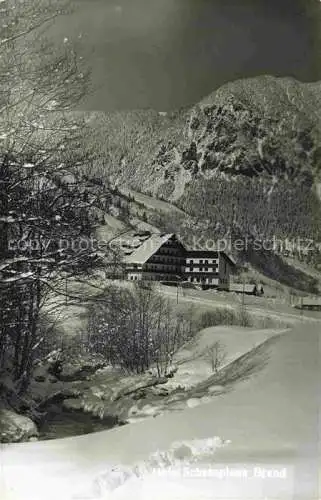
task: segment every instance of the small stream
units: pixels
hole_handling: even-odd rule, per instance
[[[42,420],[38,426],[40,440],[45,440],[62,438],[81,435],[110,429],[121,425],[125,425],[127,423],[121,421],[116,417],[112,416],[101,418],[92,415],[81,411],[65,409],[61,404],[51,404],[46,409],[46,415]]]

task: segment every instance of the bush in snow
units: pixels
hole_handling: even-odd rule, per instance
[[[91,310],[88,325],[88,342],[91,350],[103,354],[112,365],[120,367],[128,373],[142,373],[152,367],[156,368],[158,376],[166,375],[171,367],[174,353],[187,341],[191,339],[195,331],[193,321],[189,314],[175,311],[168,300],[163,297],[152,287],[147,288],[137,285],[133,290],[110,287],[97,300]]]

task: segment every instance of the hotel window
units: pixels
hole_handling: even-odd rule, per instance
[[[202,259],[198,262],[201,264],[203,264],[203,260]]]
[[[193,259],[191,259],[189,263],[190,263],[191,266],[193,266]]]
[[[205,264],[208,264],[208,260],[205,260]]]
[[[208,271],[208,267],[205,267],[205,271]]]

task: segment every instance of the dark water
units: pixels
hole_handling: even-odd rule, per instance
[[[52,405],[47,408],[47,414],[38,427],[40,435],[40,439],[45,440],[62,438],[86,434],[110,429],[116,426],[123,425],[126,423],[119,421],[118,417],[106,417],[102,419],[81,411],[69,410],[65,409],[59,405]]]

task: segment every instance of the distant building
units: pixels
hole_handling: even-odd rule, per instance
[[[181,279],[184,269],[186,249],[174,234],[153,234],[147,239],[133,252],[129,255],[125,257],[124,261],[128,275],[128,279],[136,281],[139,280],[170,281],[178,281]]]
[[[230,278],[230,274],[235,264],[224,252],[210,251],[187,250],[175,234],[153,234],[148,238],[136,249],[128,255],[125,255],[124,262],[128,280],[134,281],[141,280],[166,281],[187,281],[191,283],[197,284],[203,288],[208,288],[213,287],[217,288],[228,289]]]
[[[229,289],[230,292],[233,292],[238,294],[255,295],[260,295],[262,294],[261,290],[258,290],[257,286],[254,284],[231,283]]]
[[[186,262],[184,272],[187,281],[198,284],[204,288],[206,287],[210,288],[215,287],[222,289],[229,289],[230,275],[235,265],[235,264],[224,252],[214,251],[192,250],[186,252]]]
[[[320,311],[321,309],[321,297],[305,297],[301,298],[300,302],[295,306],[300,309],[315,310]]]

